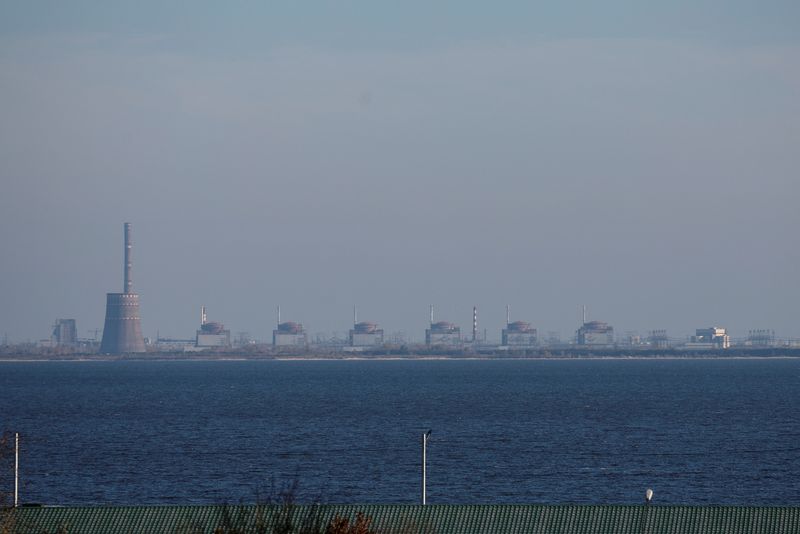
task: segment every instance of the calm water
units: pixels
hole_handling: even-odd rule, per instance
[[[22,500],[49,504],[253,502],[296,480],[300,501],[412,503],[419,499],[420,431],[434,429],[428,448],[430,503],[639,503],[647,487],[654,487],[656,503],[800,504],[800,362],[796,360],[604,361],[84,362],[0,363],[0,428],[23,434]]]

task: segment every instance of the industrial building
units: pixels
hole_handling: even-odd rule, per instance
[[[430,328],[425,330],[426,340],[427,346],[455,346],[460,345],[461,341],[460,327],[446,321],[432,322]]]
[[[777,345],[775,334],[774,330],[762,329],[758,329],[754,330],[749,330],[747,340],[745,343],[746,346],[757,347],[773,347]]]
[[[530,323],[522,321],[515,321],[507,324],[505,329],[502,330],[501,342],[503,346],[514,347],[535,347],[538,343],[537,330],[530,325]]]
[[[286,322],[281,322],[281,311],[280,306],[277,309],[277,327],[273,332],[273,347],[302,347],[304,348],[308,346],[308,339],[307,334],[302,324],[290,321]]]
[[[230,331],[225,329],[222,323],[207,320],[206,308],[202,305],[201,310],[201,324],[200,329],[196,331],[195,346],[199,348],[226,348],[231,346]]]
[[[669,347],[669,339],[666,330],[662,329],[654,330],[649,333],[648,339],[648,343],[651,347],[659,349],[664,349]]]
[[[197,339],[191,339],[169,338],[162,337],[158,334],[154,343],[154,347],[157,351],[166,352],[192,352],[200,350],[196,345]]]
[[[360,322],[355,324],[353,328],[349,332],[349,337],[348,342],[351,347],[371,347],[382,346],[384,343],[384,330],[379,328],[376,323],[368,322]]]
[[[122,293],[107,293],[106,313],[103,334],[99,353],[113,354],[136,353],[142,353],[146,351],[144,339],[142,334],[139,311],[139,295],[133,292],[132,271],[132,252],[131,223],[124,223],[124,280]]]
[[[53,327],[53,331],[51,337],[51,344],[54,346],[73,346],[78,343],[78,339],[76,323],[76,319],[57,319]]]
[[[378,347],[384,345],[384,330],[379,328],[376,323],[368,322],[359,322],[358,319],[357,309],[354,305],[353,312],[353,328],[349,330],[348,341],[349,347]]]
[[[537,330],[531,327],[530,323],[520,321],[510,322],[510,306],[506,305],[506,328],[502,329],[501,334],[501,345],[505,347],[515,348],[535,347],[538,343]]]
[[[690,342],[684,345],[685,348],[698,350],[726,349],[730,347],[730,338],[725,328],[715,327],[696,329],[696,335],[692,337]]]
[[[357,322],[349,332],[349,345],[352,347],[375,347],[384,345],[384,330],[379,328],[376,323],[368,322]]]
[[[614,344],[614,338],[613,327],[604,322],[598,321],[585,322],[577,331],[577,344],[584,346],[609,346]]]
[[[451,323],[444,321],[434,322],[434,308],[432,304],[430,307],[430,327],[425,332],[425,341],[427,346],[457,346],[461,344],[461,339],[460,328]]]
[[[273,333],[273,346],[278,347],[305,347],[309,344],[306,332],[302,324],[289,321],[287,322],[279,323]]]

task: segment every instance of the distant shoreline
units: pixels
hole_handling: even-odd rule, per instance
[[[779,354],[759,355],[706,353],[650,355],[606,354],[581,355],[513,356],[471,355],[402,355],[352,356],[291,355],[257,356],[234,354],[228,356],[220,354],[210,354],[202,357],[195,353],[191,355],[157,354],[144,356],[134,355],[87,355],[58,357],[22,356],[16,357],[12,356],[0,357],[0,363],[97,362],[195,362],[212,361],[216,362],[271,361],[291,362],[314,361],[339,361],[343,362],[354,361],[575,361],[628,360],[635,361],[658,360],[769,360],[800,359],[800,354]]]

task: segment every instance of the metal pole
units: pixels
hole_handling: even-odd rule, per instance
[[[422,436],[422,505],[426,505],[426,457],[427,433],[423,433]]]
[[[124,239],[125,243],[124,258],[125,263],[124,270],[124,286],[123,293],[128,294],[133,293],[132,282],[132,248],[131,227],[131,223],[124,223]]]
[[[19,501],[19,433],[15,433],[15,477],[14,500],[14,508],[18,507]]]

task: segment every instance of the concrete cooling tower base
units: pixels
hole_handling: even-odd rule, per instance
[[[108,293],[106,311],[105,322],[100,350],[101,353],[111,354],[132,353],[141,353],[146,351],[142,333],[139,312],[139,294]]]

